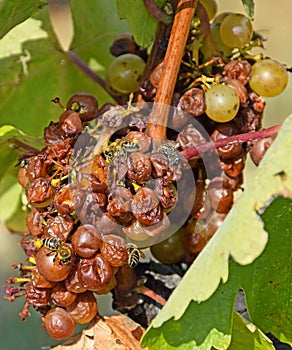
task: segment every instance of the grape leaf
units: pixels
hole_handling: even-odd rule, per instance
[[[204,302],[200,303],[192,301],[179,320],[169,319],[159,328],[153,326],[147,330],[142,339],[142,347],[147,346],[149,350],[169,349],[181,349],[206,350],[214,347],[217,349],[227,349],[231,339],[231,327],[233,303],[236,295],[236,291],[229,287],[230,280],[224,286],[221,284],[212,297]]]
[[[27,229],[26,222],[26,218],[28,214],[28,210],[26,206],[24,206],[22,199],[22,194],[21,192],[19,196],[16,196],[15,194],[14,198],[15,202],[17,205],[15,206],[15,210],[12,215],[8,218],[7,218],[5,222],[0,218],[5,224],[5,227],[11,232],[18,233],[22,233],[26,231]],[[11,201],[11,198],[8,199]]]
[[[212,348],[219,349],[247,349],[251,350],[266,349],[273,349],[261,331],[272,333],[282,341],[292,344],[292,333],[291,320],[292,314],[291,291],[292,283],[290,278],[291,274],[292,199],[279,196],[275,198],[262,214],[265,229],[269,234],[269,241],[265,250],[253,263],[243,266],[233,261],[230,262],[230,275],[228,281],[220,284],[218,288],[210,298],[200,303],[192,301],[180,319],[176,320],[172,318],[168,320],[159,328],[150,327],[142,339],[142,346],[147,346],[149,350],[168,349],[181,349],[208,350]],[[245,321],[246,330],[233,312],[233,306],[239,288],[245,291],[247,306],[251,321],[262,330],[257,330],[255,326]],[[279,250],[279,228],[281,233],[280,243],[282,249]],[[239,346],[245,343],[249,346]]]
[[[24,21],[42,8],[47,2],[40,0],[0,0],[0,11],[1,15],[0,28],[0,39],[7,33],[15,26]]]
[[[126,18],[129,23],[130,29],[138,45],[145,47],[150,46],[154,39],[158,26],[158,22],[148,11],[144,4],[143,0],[117,0],[118,11],[120,18]],[[165,4],[165,0],[155,0],[156,5],[161,8]]]
[[[250,18],[253,18],[254,16],[254,9],[255,5],[254,0],[242,0],[243,5],[247,14]]]
[[[27,19],[27,20],[10,30],[8,34],[3,37],[0,41],[0,58],[6,58],[13,55],[16,55],[17,59],[14,64],[20,68],[21,68],[21,63],[19,59],[21,54],[23,54],[22,43],[28,40],[33,40],[42,38],[46,38],[49,34],[40,28],[42,22],[32,18]],[[9,72],[12,68],[10,66],[7,72],[1,65],[1,78],[1,85],[9,84]],[[8,82],[3,80],[4,76],[8,78]]]
[[[8,203],[10,198],[13,198],[14,194],[13,193],[15,192],[17,197],[20,194],[21,190],[20,186],[17,184],[16,179],[17,168],[12,165],[6,172],[4,176],[1,178],[0,185],[0,218],[3,222],[4,221],[9,218],[14,211],[17,204],[16,205],[13,201],[8,207],[7,203]]]
[[[30,148],[34,147],[36,151],[42,148],[43,145],[38,138],[29,137],[19,130],[10,125],[7,125],[0,127],[0,164],[6,166],[2,166],[0,172],[0,219],[6,226],[10,230],[14,232],[23,232],[25,229],[25,216],[28,212],[23,208],[22,197],[23,190],[17,182],[18,162],[18,158],[21,153],[29,152]],[[24,148],[28,145],[28,149]]]
[[[274,346],[272,345],[272,341],[259,329],[253,324],[249,321],[245,319],[234,311],[233,316],[232,339],[228,350],[249,349],[275,350]]]
[[[117,12],[116,0],[102,0],[98,1],[92,0],[86,1],[86,7],[82,1],[74,0],[71,3],[73,20],[75,24],[75,33],[73,42],[70,49],[73,50],[87,62],[91,58],[95,58],[100,65],[104,67],[104,72],[114,58],[109,52],[109,48],[117,34],[129,31],[128,23],[119,19]]]
[[[38,39],[40,40],[28,41],[24,45],[32,60],[27,64],[28,73],[21,72],[19,81],[8,87],[4,86],[2,90],[3,99],[0,103],[1,123],[10,123],[17,127],[22,129],[25,133],[32,135],[38,135],[43,134],[44,127],[48,125],[50,121],[57,121],[62,111],[58,106],[51,103],[50,101],[57,96],[65,103],[70,96],[76,92],[85,91],[99,96],[99,101],[104,102],[108,100],[108,94],[98,87],[96,83],[85,75],[84,73],[68,59],[65,53],[56,50],[50,41],[46,39]],[[75,77],[73,79],[68,77]]]
[[[15,166],[17,160],[12,158],[11,165],[6,171],[4,175],[0,179],[0,221],[5,224],[6,228],[14,232],[24,232],[25,228],[25,217],[27,213],[27,209],[23,207],[22,197],[23,191],[22,187],[17,183],[17,171],[18,167]],[[0,160],[2,157],[2,153],[1,153]],[[0,153],[1,151],[1,145],[0,147]]]
[[[11,169],[12,166],[14,170],[14,174],[18,171],[16,167],[18,157],[21,153],[25,153],[31,151],[36,151],[42,148],[44,144],[39,138],[31,137],[25,134],[21,131],[10,125],[5,125],[0,128],[0,163],[2,166],[0,170],[0,196],[4,193],[6,189],[1,186],[1,181],[3,177],[7,172],[7,169]],[[14,182],[16,182],[16,174],[14,176]]]
[[[278,197],[273,200],[272,205],[269,205],[261,216],[265,223],[265,229],[269,234],[269,242],[262,256],[251,265],[247,266],[244,270],[242,287],[244,288],[247,301],[249,314],[253,322],[261,327],[265,333],[271,333],[284,342],[292,344],[292,283],[291,279],[292,255],[292,200],[289,198]]]
[[[0,59],[0,74],[5,79],[1,79],[0,90],[1,97],[0,106],[0,116],[1,124],[9,123],[32,135],[41,135],[44,127],[52,120],[56,121],[63,111],[49,101],[58,95],[64,103],[74,92],[85,91],[97,96],[100,104],[111,101],[110,96],[72,62],[65,53],[61,50],[50,25],[47,8],[44,8],[34,17],[42,21],[42,27],[47,33],[49,37],[35,40],[28,40],[22,44],[23,53],[22,66],[19,62],[20,56],[14,55]],[[95,59],[101,68],[99,73],[104,76],[107,68],[113,58],[110,54],[109,47],[117,33],[128,30],[127,22],[118,20],[114,0],[109,1],[105,0],[101,1],[90,0],[85,3],[76,0],[71,2],[75,35],[71,48],[88,64],[91,59]],[[83,24],[86,18],[86,25]]]
[[[20,185],[19,184],[15,182],[15,177],[13,177],[10,173],[10,176],[4,177],[1,182],[1,187],[4,186],[10,186],[0,198],[0,220],[4,223],[5,223],[12,219],[14,215],[18,212],[20,199],[22,193],[22,189]],[[14,180],[13,184],[11,186],[11,182]]]
[[[250,264],[263,252],[267,242],[268,236],[259,217],[258,212],[275,195],[285,188],[291,192],[292,186],[292,164],[287,161],[287,156],[292,150],[291,134],[292,130],[292,116],[286,120],[273,144],[267,152],[252,181],[240,199],[234,206],[222,225],[189,269],[163,309],[154,320],[143,339],[143,345],[147,345],[159,334],[169,327],[170,322],[176,323],[175,329],[180,328],[180,318],[185,316],[192,305],[208,305],[224,285],[220,285],[216,292],[216,289],[221,282],[228,284],[235,280],[233,287],[234,293],[241,287],[231,270],[228,281],[228,262],[231,256],[238,264],[245,265]],[[204,329],[205,337],[212,330]],[[207,308],[205,316],[210,315],[211,310]],[[190,318],[194,319],[199,316],[192,314]],[[215,310],[219,308],[218,303]]]

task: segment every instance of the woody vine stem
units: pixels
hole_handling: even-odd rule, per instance
[[[152,110],[147,128],[147,134],[155,140],[164,140],[166,136],[166,129],[168,114],[168,109],[171,103],[176,81],[184,51],[190,27],[198,2],[198,0],[179,0],[176,11],[167,49],[164,59],[163,68],[157,91],[154,105]]]

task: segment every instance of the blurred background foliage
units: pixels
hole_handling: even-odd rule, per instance
[[[60,96],[65,101],[73,92],[85,90],[97,96],[101,104],[109,98],[94,82],[86,82],[81,88],[76,82],[80,78],[78,69],[69,64],[68,69],[58,73],[57,68],[57,63],[61,56],[49,60],[50,54],[45,60],[46,55],[51,49],[44,40],[47,35],[45,31],[39,27],[38,22],[26,20],[0,40],[0,96],[0,126],[9,123],[20,121],[25,125],[26,110],[37,109],[38,113],[46,115],[46,125],[48,121],[58,118],[59,110],[48,101],[56,96]],[[91,66],[103,76],[110,61],[110,56],[108,50],[109,43],[118,31],[127,29],[127,24],[118,20],[114,1],[97,1],[102,4],[103,10],[94,17],[90,4],[94,6],[94,1],[80,2],[71,0],[74,24],[79,23],[72,44],[83,59],[90,62]],[[255,0],[256,5],[255,10],[254,28],[268,38],[265,44],[264,54],[292,67],[292,41],[290,37],[292,31],[291,14],[291,0]],[[40,316],[32,311],[32,316],[23,322],[17,317],[23,306],[23,300],[18,300],[11,304],[3,299],[4,292],[1,287],[0,295],[1,316],[0,321],[0,350],[16,349],[21,350],[31,350],[48,349],[59,342],[50,339],[41,327]],[[33,93],[24,85],[20,87],[20,95],[8,96],[5,86],[11,73],[11,61],[14,68],[25,69],[19,62],[20,56],[27,56],[27,51],[19,52],[19,36],[22,41],[31,40],[30,45],[43,63],[39,72],[42,77],[45,69],[47,79],[42,81],[36,72],[32,78],[37,89]],[[10,264],[22,261],[24,256],[18,243],[21,236],[9,233],[2,223],[0,227],[1,237],[0,253],[2,260],[0,275],[1,286],[5,284],[6,278],[14,274]],[[291,100],[292,92],[292,79],[284,92],[278,97],[266,99],[267,103],[264,120],[265,127],[280,123],[292,112]],[[219,12],[227,11],[244,12],[243,6],[239,0],[217,0]],[[42,135],[42,130],[36,125],[26,125],[27,133]],[[246,170],[246,182],[252,176],[253,166],[249,164]],[[39,96],[46,97],[48,105],[39,104]],[[22,107],[15,101],[15,97],[23,96]],[[85,11],[91,15],[86,16],[80,15],[81,7],[85,7]],[[49,37],[54,44],[56,40],[53,33],[49,30]],[[89,31],[84,28],[96,28],[98,30]],[[55,89],[53,97],[51,93],[52,85]],[[12,205],[7,197],[7,206]],[[49,23],[44,22],[46,29]]]

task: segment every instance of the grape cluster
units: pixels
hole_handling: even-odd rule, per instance
[[[171,143],[164,142],[154,147],[151,139],[145,132],[147,113],[139,108],[127,109],[121,106],[105,105],[99,111],[97,101],[91,94],[77,93],[69,99],[64,112],[60,116],[58,122],[52,122],[44,131],[45,147],[38,154],[23,158],[18,174],[18,180],[25,190],[28,203],[31,209],[26,220],[27,232],[23,234],[22,246],[27,256],[28,265],[18,265],[20,276],[8,279],[8,284],[20,283],[21,287],[6,286],[6,291],[11,301],[24,290],[26,301],[20,316],[24,320],[29,314],[28,307],[32,306],[41,313],[44,326],[52,338],[65,339],[73,334],[76,323],[87,323],[95,317],[98,311],[95,294],[105,294],[116,288],[120,267],[124,275],[125,266],[129,266],[127,273],[134,282],[128,284],[131,289],[137,278],[129,271],[135,267],[144,255],[133,242],[145,247],[148,241],[162,239],[170,225],[169,215],[177,204],[177,191],[176,184],[182,176],[181,158],[179,153]],[[94,124],[88,123],[94,119]]]
[[[186,114],[196,119],[208,133],[211,140],[216,141],[240,134],[261,130],[265,102],[262,96],[276,96],[284,90],[288,81],[288,73],[284,66],[273,59],[265,58],[261,55],[253,56],[249,53],[250,49],[257,46],[262,47],[264,39],[255,31],[249,18],[243,14],[227,12],[216,15],[217,5],[214,0],[205,0],[200,2],[207,17],[196,13],[190,33],[177,81],[172,103],[177,109],[170,117],[169,126],[178,132],[170,137],[176,142],[177,150],[183,152],[207,142],[206,138],[190,122]],[[196,193],[190,216],[183,226],[174,235],[159,243],[151,246],[152,255],[163,263],[174,263],[194,258],[202,249],[221,224],[234,203],[234,192],[243,187],[243,172],[248,152],[257,166],[275,137],[270,137],[266,140],[260,140],[243,143],[231,143],[217,149],[221,171],[206,175],[206,170],[200,157],[195,157],[188,160],[196,177]],[[146,102],[154,101],[164,65],[162,57],[158,55],[156,64],[152,56],[152,70],[142,77],[138,92]],[[209,18],[208,31],[202,35],[202,28],[206,27],[205,18]],[[189,205],[192,200],[186,195],[185,202]],[[201,45],[198,50],[198,40]]]
[[[205,0],[201,2],[207,15],[210,31],[204,36],[201,31],[203,18],[195,16],[178,76],[167,127],[167,139],[163,141],[154,140],[148,133],[149,117],[163,68],[163,57],[151,58],[151,69],[143,73],[148,52],[141,48],[128,36],[121,36],[112,44],[111,53],[116,56],[109,69],[106,79],[110,90],[123,96],[135,91],[133,104],[131,94],[127,106],[108,103],[100,107],[95,97],[87,93],[77,93],[70,97],[57,122],[51,122],[44,130],[45,147],[36,154],[22,157],[17,179],[25,191],[30,211],[26,219],[27,229],[21,242],[27,257],[27,265],[15,265],[20,271],[20,276],[7,279],[6,296],[11,301],[18,296],[25,295],[25,305],[20,317],[24,320],[29,314],[28,307],[33,307],[41,313],[43,325],[53,339],[65,339],[74,334],[76,323],[89,323],[98,313],[96,295],[113,292],[115,305],[124,311],[133,310],[139,303],[137,292],[143,283],[143,273],[135,268],[144,254],[140,249],[150,247],[152,256],[163,264],[191,264],[220,226],[234,204],[234,192],[242,188],[245,163],[248,152],[257,165],[274,137],[245,143],[233,142],[218,148],[214,159],[209,153],[186,157],[187,152],[211,141],[215,142],[244,133],[252,133],[261,129],[265,102],[261,96],[274,96],[282,92],[287,83],[287,71],[281,64],[271,59],[253,57],[247,53],[251,47],[262,44],[261,38],[254,32],[250,20],[242,14],[224,13],[216,16],[216,1]],[[201,45],[196,53],[194,44],[201,39]],[[193,182],[186,176],[191,173]],[[61,104],[57,97],[53,102]]]

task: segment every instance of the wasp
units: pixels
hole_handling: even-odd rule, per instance
[[[132,141],[121,140],[111,143],[107,148],[104,153],[106,158],[106,161],[109,165],[114,159],[115,158],[122,158],[126,159],[127,158],[127,154],[130,153],[137,151],[141,148],[139,146],[136,142]]]
[[[126,249],[128,254],[128,258],[127,262],[128,264],[131,268],[135,268],[138,265],[140,258],[145,258],[145,257],[144,253],[140,250],[138,249],[136,245],[132,243],[129,243],[126,245]]]
[[[164,143],[158,147],[158,151],[163,154],[171,165],[176,166],[180,163],[180,158],[179,153],[176,149],[176,148],[168,144]]]
[[[55,254],[53,262],[57,257],[60,261],[62,265],[63,264],[66,265],[70,263],[71,259],[71,251],[69,247],[62,241],[58,238],[52,237],[47,237],[42,240],[42,244],[46,247],[52,251],[47,254],[48,255]]]

